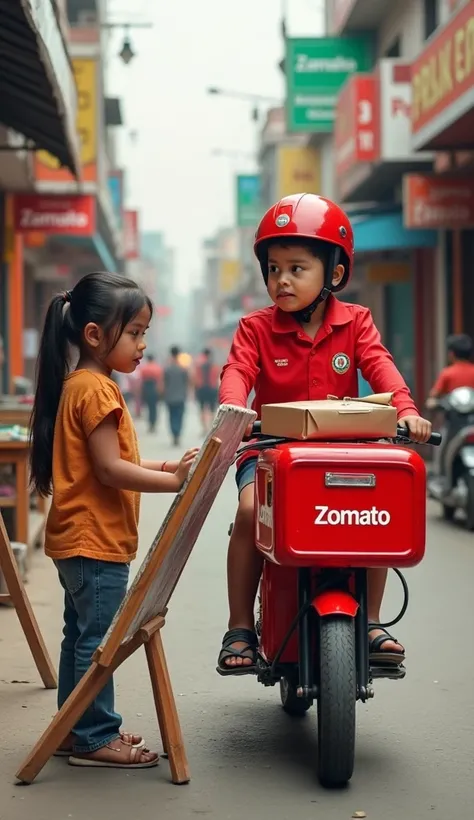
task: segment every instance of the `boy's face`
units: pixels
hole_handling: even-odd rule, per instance
[[[268,258],[268,281],[267,288],[272,301],[281,309],[286,312],[294,312],[309,306],[319,294],[324,286],[324,263],[303,246],[296,245],[286,246],[275,244],[269,247]],[[333,286],[339,284],[344,274],[344,268],[341,264],[334,271],[332,282]]]

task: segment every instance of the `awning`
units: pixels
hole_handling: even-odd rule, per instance
[[[0,121],[6,126],[16,131],[32,141],[35,147],[47,150],[72,171],[75,176],[79,176],[80,170],[76,116],[77,98],[74,77],[64,41],[51,0],[0,0]]]
[[[419,248],[435,247],[437,243],[437,232],[432,230],[408,229],[404,226],[401,211],[377,215],[359,215],[349,214],[354,233],[354,245],[356,253],[395,250],[405,250]]]

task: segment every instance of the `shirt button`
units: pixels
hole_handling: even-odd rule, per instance
[[[311,350],[311,351],[310,355],[313,356],[317,353],[316,352],[315,350]]]
[[[312,381],[312,385],[315,386],[317,386],[318,382],[316,379],[313,379]]]
[[[302,332],[298,332],[298,338],[302,339],[304,335]]]

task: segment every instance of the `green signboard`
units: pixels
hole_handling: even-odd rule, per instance
[[[328,133],[333,132],[336,104],[339,93],[348,76],[356,72],[363,72],[371,69],[373,53],[371,39],[364,36],[360,37],[288,39],[286,43],[286,58],[287,96],[286,103],[288,132],[313,132]]]
[[[262,215],[260,177],[257,175],[238,175],[236,178],[236,191],[237,223],[238,227],[257,227]]]

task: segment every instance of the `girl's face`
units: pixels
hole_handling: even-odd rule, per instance
[[[146,347],[145,337],[151,318],[149,307],[144,306],[136,316],[126,325],[118,341],[111,351],[109,351],[110,339],[106,337],[102,329],[94,324],[87,325],[84,331],[85,340],[92,353],[105,367],[109,372],[113,370],[123,373],[133,373],[139,365]]]
[[[311,254],[309,250],[302,246],[295,245],[289,246],[273,245],[269,247],[268,258],[268,281],[267,288],[272,301],[282,310],[286,312],[294,312],[302,309],[311,304],[321,291],[324,285],[324,264],[320,259]],[[344,273],[343,265],[339,265],[334,271],[332,285],[338,285]]]

